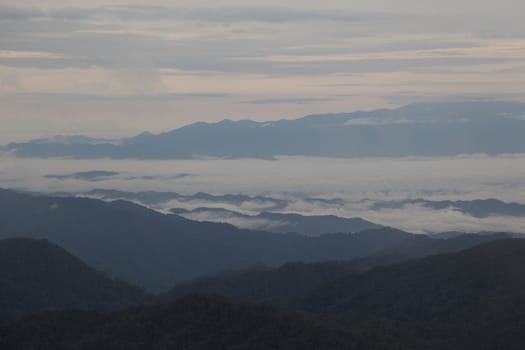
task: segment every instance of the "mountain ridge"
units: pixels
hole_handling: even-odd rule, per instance
[[[49,309],[63,309],[80,308],[90,310],[108,311],[145,303],[149,301],[149,297],[144,291],[125,282],[110,278],[99,272],[94,270],[82,261],[57,245],[45,240],[37,240],[25,238],[12,238],[5,240],[0,240],[0,320],[16,318],[34,312]]]
[[[300,156],[346,158],[424,156],[447,156],[482,153],[493,155],[509,153],[525,153],[525,145],[520,141],[525,131],[525,104],[516,102],[480,101],[474,102],[428,103],[413,104],[390,110],[307,116],[299,119],[268,122],[240,121],[224,121],[216,123],[196,123],[174,130],[157,134],[145,133],[123,140],[118,144],[105,144],[12,143],[2,148],[19,157],[72,157],[82,159],[110,158],[119,159],[192,159],[204,157],[229,158],[251,158],[272,159],[278,156]],[[504,139],[493,135],[505,135]]]
[[[342,233],[311,237],[295,234],[282,234],[240,229],[228,224],[192,221],[173,214],[165,214],[125,201],[106,202],[101,200],[82,198],[35,196],[0,189],[0,238],[26,237],[51,240],[96,268],[145,288],[158,291],[172,287],[176,284],[200,275],[218,273],[225,270],[237,269],[260,263],[276,266],[291,261],[320,261],[328,259],[350,259],[368,255],[384,249],[411,234],[391,228],[378,229],[354,234]]]

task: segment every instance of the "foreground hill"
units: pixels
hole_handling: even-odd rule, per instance
[[[366,231],[355,234],[334,234],[317,237],[308,237],[295,234],[279,234],[238,229],[231,225],[188,220],[176,215],[167,215],[124,201],[107,202],[92,199],[33,196],[0,189],[0,238],[24,237],[44,238],[58,244],[93,267],[151,290],[165,290],[180,282],[200,276],[213,274],[226,270],[234,270],[260,263],[272,266],[280,265],[291,261],[347,260],[374,254],[393,246],[411,235],[405,232],[388,228]]]
[[[92,269],[75,257],[56,245],[44,240],[19,239],[0,240],[0,320],[13,318],[44,309],[58,309],[75,308],[105,310],[110,310],[138,304],[147,301],[148,297],[145,292],[124,282],[111,279]]]
[[[295,307],[299,311],[286,310],[272,306],[235,303],[216,296],[187,296],[172,304],[139,307],[111,313],[99,313],[84,311],[45,312],[22,319],[0,327],[0,349],[7,349],[169,349],[364,349],[443,350],[447,349],[478,350],[500,349],[517,350],[525,346],[524,320],[525,316],[525,275],[522,270],[525,263],[525,240],[506,239],[483,244],[457,253],[439,255],[386,267],[380,267],[361,274],[348,274],[344,277],[325,283],[307,296],[296,298],[288,307]]]
[[[357,342],[344,330],[270,307],[262,306],[235,304],[218,297],[193,296],[170,305],[149,306],[107,315],[80,311],[45,313],[14,323],[0,330],[0,348],[5,350],[18,349],[37,350],[88,349],[99,350],[110,349],[114,350],[153,349],[249,349],[358,349]]]
[[[525,240],[515,239],[490,242],[459,253],[433,256],[417,261],[376,269],[364,274],[351,275],[321,287],[296,305],[310,311],[331,316],[353,325],[371,325],[386,332],[396,332],[418,338],[432,348],[467,349],[522,349],[525,345],[524,325],[525,313]]]
[[[525,111],[525,103],[479,101],[477,102],[433,103],[412,104],[398,109],[310,116],[295,120],[282,120],[273,122],[235,121],[224,120],[218,123],[197,123],[175,130],[159,134],[144,133],[118,143],[66,142],[43,142],[12,143],[2,148],[17,156],[24,157],[127,158],[154,159],[190,159],[206,156],[232,158],[271,158],[279,155],[302,156],[338,157],[443,156],[480,153],[495,154],[525,152],[525,145],[522,141],[525,130],[525,120],[521,119]]]

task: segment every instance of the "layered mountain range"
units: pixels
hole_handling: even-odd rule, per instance
[[[219,276],[207,282],[200,280],[158,296],[150,295],[123,282],[108,279],[62,249],[47,241],[26,239],[0,240],[0,292],[3,324],[0,321],[0,348],[5,349],[144,349],[197,349],[220,348],[251,349],[362,349],[454,349],[520,349],[525,343],[522,330],[525,300],[522,268],[525,251],[525,240],[498,239],[454,253],[441,254],[399,263],[383,261],[380,267],[356,270],[360,260],[309,264],[290,264],[274,269],[252,269]]]
[[[17,237],[46,239],[58,244],[96,268],[108,274],[131,282],[149,290],[160,291],[199,276],[244,268],[257,264],[275,266],[292,261],[311,262],[330,260],[346,260],[381,254],[401,244],[408,247],[425,239],[433,239],[387,227],[368,229],[359,232],[347,231],[334,232],[311,237],[296,232],[280,233],[242,229],[228,224],[193,221],[174,214],[164,214],[142,206],[121,200],[110,202],[87,198],[59,197],[25,194],[8,190],[0,190],[0,238],[13,238]],[[487,239],[481,235],[470,244]]]

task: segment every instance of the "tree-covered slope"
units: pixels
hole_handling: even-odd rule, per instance
[[[338,261],[311,263],[288,263],[277,268],[255,268],[228,274],[200,278],[184,283],[161,295],[161,300],[174,300],[179,297],[194,293],[212,293],[224,295],[236,300],[277,304],[287,304],[298,298],[304,297],[321,286],[355,273],[366,271],[378,266],[384,266],[440,253],[457,252],[487,242],[510,237],[504,234],[483,235],[465,234],[460,236],[447,239],[434,239],[421,235],[412,235],[392,247],[375,255],[347,261]]]
[[[108,310],[116,309],[147,302],[149,298],[144,291],[121,281],[111,279],[94,270],[81,261],[58,246],[45,240],[19,239],[0,240],[0,320],[22,316],[34,312],[46,309],[63,309],[80,308],[85,309]]]
[[[232,303],[220,297],[210,296],[192,296],[171,304],[142,307],[111,314],[102,314],[78,311],[43,313],[14,323],[0,330],[0,348],[6,350],[16,349],[37,350],[61,350],[70,349],[99,350],[186,349],[191,350],[224,349],[252,350],[263,349],[301,350],[316,349],[358,349],[357,342],[342,328],[303,317],[296,314],[271,307]]]
[[[321,287],[307,298],[297,302],[297,306],[309,311],[337,318],[351,325],[386,327],[385,332],[399,332],[406,335],[410,334],[436,348],[469,349],[522,349],[525,345],[525,272],[525,239],[492,241],[458,253],[432,256],[421,260],[375,269],[366,273],[349,276]]]

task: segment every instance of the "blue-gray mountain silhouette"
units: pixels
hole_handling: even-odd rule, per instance
[[[44,143],[40,142],[12,143],[2,148],[19,157],[57,157],[96,158],[108,157],[118,159],[134,158],[145,159],[191,159],[203,157],[238,158],[256,158],[271,159],[279,155],[352,158],[357,157],[442,156],[482,153],[493,155],[508,153],[525,153],[525,145],[522,138],[525,133],[525,104],[516,102],[485,102],[420,103],[391,110],[385,109],[372,111],[308,116],[300,119],[270,122],[240,121],[225,120],[217,123],[197,123],[171,131],[159,134],[144,133],[117,143]]]

